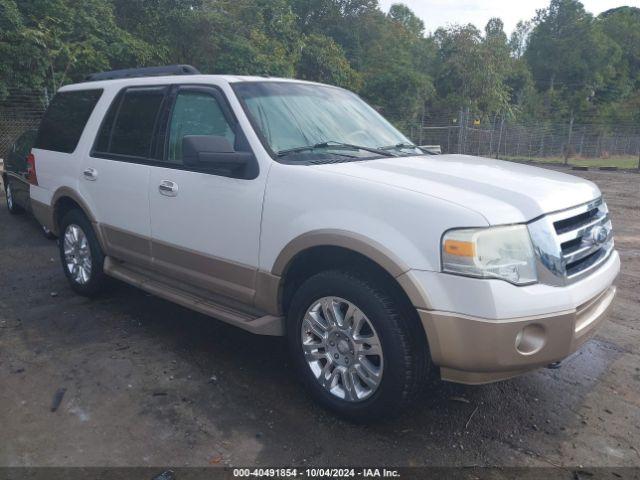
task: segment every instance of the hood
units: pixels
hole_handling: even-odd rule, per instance
[[[315,167],[338,174],[346,175],[419,193],[452,202],[472,210],[484,216],[491,225],[526,222],[545,214],[586,203],[600,196],[599,188],[591,182],[574,176],[555,171],[512,162],[462,155],[440,155],[434,156],[401,157],[323,165]]]

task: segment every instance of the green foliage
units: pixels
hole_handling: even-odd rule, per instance
[[[361,75],[352,68],[345,56],[342,47],[331,38],[318,34],[311,34],[305,38],[300,59],[297,70],[297,77],[343,87],[352,90],[359,90],[362,84]]]
[[[526,121],[533,119],[639,123],[640,115],[640,9],[627,7],[610,10],[595,18],[576,0],[550,0],[549,7],[539,11],[534,19],[520,22],[509,38],[500,19],[491,19],[482,31],[472,25],[451,25],[426,36],[424,23],[403,3],[393,4],[387,14],[380,10],[377,0],[0,0],[0,101],[13,89],[37,90],[49,96],[62,84],[78,81],[93,71],[173,63],[191,63],[205,73],[219,73],[295,77],[342,86],[357,92],[394,120],[415,121],[424,113],[448,113],[467,108],[483,118],[505,113]]]
[[[389,18],[403,26],[406,30],[408,32],[416,37],[421,37],[424,32],[424,22],[417,17],[408,7],[403,4],[394,4],[390,7]]]
[[[597,19],[598,27],[602,33],[614,41],[620,50],[620,55],[617,59],[618,63],[614,65],[614,70],[610,80],[599,93],[599,107],[600,120],[606,122],[640,122],[640,93],[638,93],[640,89],[640,8],[622,7],[604,13]]]
[[[553,105],[554,100],[559,96],[566,112],[580,116],[589,114],[598,100],[599,90],[606,86],[615,74],[615,66],[620,56],[620,46],[604,33],[591,14],[587,13],[581,3],[576,0],[552,0],[549,8],[538,12],[525,56],[530,67],[538,90],[545,93],[544,100],[548,115],[552,117],[557,110]]]
[[[453,26],[446,29],[438,29],[435,34],[435,40],[438,47],[438,60],[436,64],[436,88],[441,101],[488,115],[509,110],[511,91],[506,82],[512,60],[509,54],[509,47],[500,20],[494,19],[488,23],[486,38],[482,36],[480,31],[472,25],[462,26]]]
[[[380,111],[393,120],[404,120],[416,118],[420,112],[425,100],[432,94],[432,87],[429,78],[415,71],[399,68],[395,69],[391,68],[380,74],[370,75],[367,79],[364,94],[373,105],[379,107]]]
[[[527,50],[529,38],[532,28],[532,21],[519,21],[517,24],[515,29],[512,33],[509,41],[509,45],[512,55],[516,58],[522,58]]]
[[[22,0],[18,2],[2,0],[1,23],[5,26],[0,33],[0,62],[4,71],[0,84],[0,89],[17,88],[33,89],[44,88],[53,93],[63,84],[82,79],[88,73],[120,64],[129,65],[152,59],[152,49],[146,44],[117,26],[111,4],[100,0],[73,1],[69,0]]]

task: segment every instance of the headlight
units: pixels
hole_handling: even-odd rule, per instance
[[[534,252],[527,227],[523,225],[477,229],[452,230],[444,234],[442,246],[443,272],[475,277],[501,279],[517,285],[531,284],[537,282],[537,277]]]

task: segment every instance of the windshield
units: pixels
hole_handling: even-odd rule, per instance
[[[356,95],[343,89],[327,86],[287,82],[248,82],[235,84],[234,90],[245,106],[247,113],[252,119],[253,124],[273,152],[280,157],[291,154],[310,156],[331,153],[342,156],[361,157],[373,157],[422,154],[410,141],[379,114]]]

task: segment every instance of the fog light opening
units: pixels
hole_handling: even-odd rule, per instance
[[[532,355],[537,353],[544,347],[546,340],[545,330],[543,326],[538,324],[529,324],[517,334],[515,341],[515,346],[518,352],[523,355]]]

